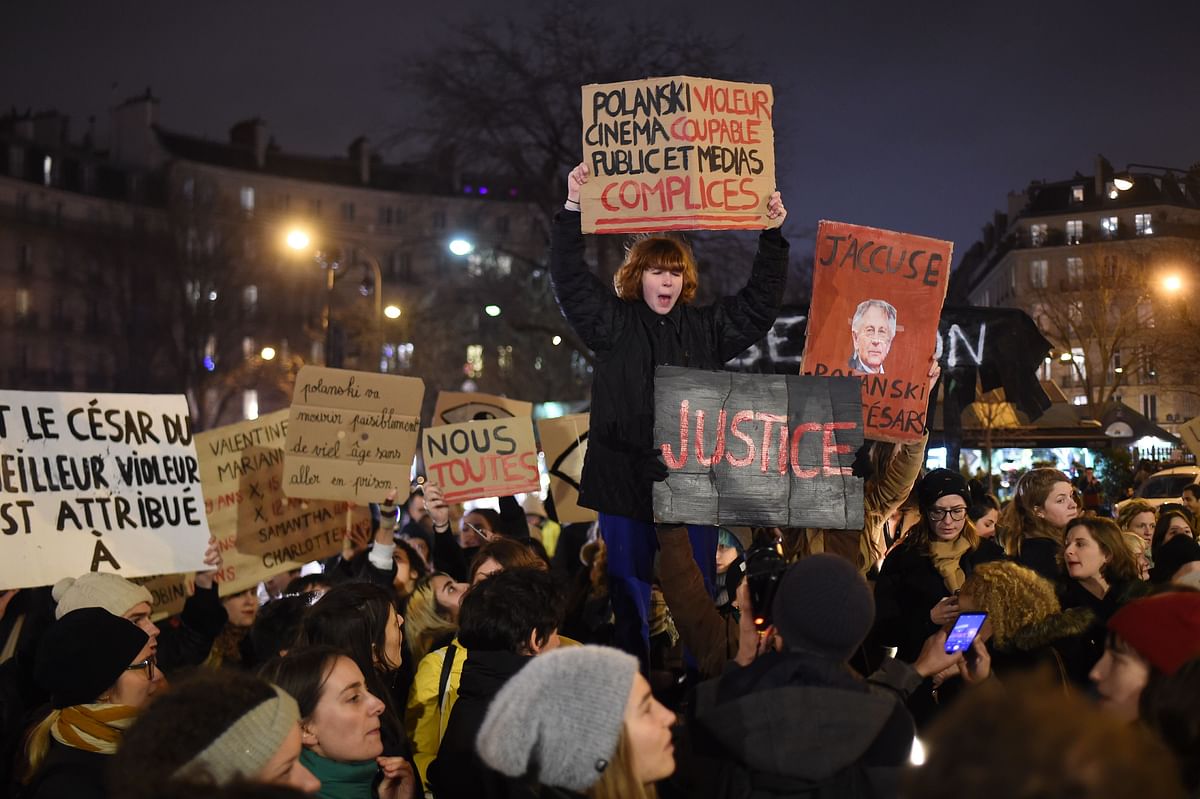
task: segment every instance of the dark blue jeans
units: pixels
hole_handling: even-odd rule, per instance
[[[649,624],[651,589],[654,573],[654,560],[658,547],[654,524],[620,516],[601,513],[599,517],[600,530],[607,548],[607,571],[614,618],[614,643],[617,647],[638,657],[644,674],[649,675]],[[719,528],[712,526],[688,525],[688,529],[693,555],[710,597],[715,596],[715,559]]]

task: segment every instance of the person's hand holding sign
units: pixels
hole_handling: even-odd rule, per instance
[[[568,176],[567,210],[580,211],[580,197],[582,184],[588,181],[589,174],[589,169],[585,163],[582,162],[572,169]],[[574,205],[573,209],[570,204]]]
[[[210,539],[204,558],[204,564],[212,568],[209,570],[196,573],[194,579],[195,587],[207,590],[212,587],[216,576],[222,567],[223,558],[215,537]]]
[[[445,502],[442,489],[435,483],[427,481],[424,485],[424,493],[427,512],[433,524],[434,532],[440,533],[449,531],[450,526],[449,519],[450,512],[449,505]]]
[[[782,221],[786,218],[787,212],[784,206],[780,191],[775,191],[770,196],[768,200],[767,213],[767,217],[773,220],[778,219]]]

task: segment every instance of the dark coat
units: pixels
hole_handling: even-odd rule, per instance
[[[427,772],[431,787],[439,799],[514,799],[536,796],[531,787],[521,780],[509,778],[485,765],[476,753],[475,740],[492,700],[506,682],[530,661],[531,657],[496,651],[481,651],[472,649],[464,666],[456,700],[451,712],[436,758],[430,765]]]
[[[202,664],[208,657],[216,638],[224,628],[228,618],[219,596],[216,583],[208,589],[199,588],[186,600],[180,615],[165,620],[159,624],[160,631],[156,656],[158,665],[169,677],[181,669]]]
[[[551,253],[551,272],[556,298],[570,326],[595,356],[588,448],[582,473],[579,504],[603,512],[651,522],[651,483],[644,475],[644,462],[653,443],[655,366],[663,365],[716,370],[766,335],[778,315],[786,283],[789,245],[776,228],[762,231],[750,279],[738,294],[702,308],[678,303],[667,316],[660,316],[642,300],[624,301],[587,269],[579,214],[561,210],[555,217]]]
[[[910,541],[905,541],[887,556],[875,585],[876,617],[872,639],[882,645],[898,647],[896,658],[906,662],[914,662],[925,640],[938,629],[929,618],[930,610],[942,599],[950,594],[941,575],[934,566],[932,559]],[[982,539],[977,549],[965,552],[960,559],[960,566],[968,578],[978,564],[1005,558],[1003,550],[991,540]]]
[[[35,778],[20,794],[21,799],[104,799],[108,793],[105,788],[106,770],[112,761],[112,755],[90,752],[63,745],[52,739],[45,759]]]
[[[1058,560],[1061,547],[1058,541],[1046,538],[1029,538],[1021,541],[1021,551],[1015,559],[1018,563],[1031,569],[1052,582],[1058,582],[1062,577],[1062,570]]]
[[[875,688],[850,674],[847,666],[808,655],[788,652],[766,654],[747,667],[699,685],[688,727],[697,760],[688,764],[708,773],[688,790],[690,796],[759,797],[802,795],[820,785],[852,783],[856,789],[825,787],[836,795],[892,796],[910,756],[914,732],[912,719],[894,692]]]

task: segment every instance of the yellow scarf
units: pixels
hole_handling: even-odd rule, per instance
[[[95,703],[67,707],[61,710],[58,719],[50,731],[54,739],[67,746],[86,751],[107,754],[115,753],[124,731],[130,727],[138,714],[138,708],[122,705]]]
[[[961,535],[953,541],[932,541],[929,546],[931,558],[934,566],[941,575],[948,590],[952,592],[957,591],[965,581],[965,575],[960,565],[960,558],[971,546],[965,537]]]

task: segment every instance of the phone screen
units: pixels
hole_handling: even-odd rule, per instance
[[[951,630],[947,637],[945,648],[947,655],[965,651],[970,648],[987,616],[983,611],[975,613],[962,613],[957,617]]]

